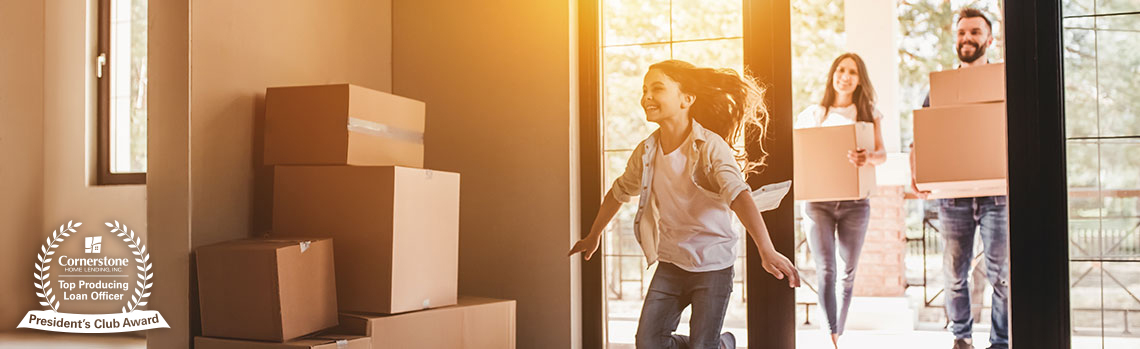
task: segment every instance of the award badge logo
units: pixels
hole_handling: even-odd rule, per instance
[[[81,222],[70,221],[54,231],[41,247],[35,265],[34,284],[40,305],[47,309],[29,311],[17,327],[59,332],[82,333],[107,333],[128,332],[170,327],[158,311],[144,310],[153,284],[152,264],[145,244],[135,232],[117,221],[104,223],[109,229],[105,232],[80,232]]]

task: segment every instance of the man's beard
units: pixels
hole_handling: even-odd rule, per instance
[[[986,47],[980,45],[975,42],[970,41],[966,41],[958,44],[957,50],[958,56],[961,62],[968,63],[974,62],[984,56],[986,52]],[[964,55],[962,49],[965,45],[969,45],[974,47],[974,51],[972,55]]]

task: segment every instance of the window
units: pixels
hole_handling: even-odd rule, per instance
[[[1062,2],[1062,33],[1067,176],[1068,188],[1070,316],[1073,348],[1119,348],[1136,346],[1140,325],[1140,175],[1140,106],[1135,81],[1140,63],[1140,51],[1135,44],[1140,38],[1140,4],[1128,1],[1088,1],[1066,0]]]
[[[743,73],[743,0],[700,1],[696,0],[601,0],[601,38],[602,139],[604,184],[606,192],[616,178],[621,175],[634,147],[657,127],[647,121],[639,103],[643,78],[651,64],[668,59],[680,59],[704,67],[730,68]],[[656,268],[646,269],[645,259],[633,235],[633,221],[637,205],[628,204],[623,206],[603,235],[602,247],[605,299],[606,342],[609,348],[632,348],[643,299]],[[742,349],[747,342],[744,288],[744,249],[743,227],[737,227],[741,235],[734,290],[723,328],[735,334]],[[688,309],[682,316],[678,332],[687,333],[688,313]]]
[[[101,185],[114,184],[145,184],[147,163],[146,143],[147,109],[147,0],[99,0],[98,51],[95,60],[95,72],[97,81],[98,155],[97,183]]]

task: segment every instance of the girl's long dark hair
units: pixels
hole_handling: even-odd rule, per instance
[[[679,83],[682,92],[696,97],[689,114],[704,127],[721,136],[735,152],[735,156],[743,172],[747,174],[764,165],[767,154],[763,147],[763,140],[766,134],[769,117],[763,98],[764,89],[759,86],[756,81],[747,75],[738,74],[735,70],[726,68],[718,69],[697,67],[687,62],[676,60],[667,60],[652,65],[649,69],[657,69]],[[748,146],[737,147],[738,140],[757,139],[758,146],[752,147],[760,153],[751,155],[754,160],[749,159]]]
[[[834,74],[837,69],[839,64],[846,58],[850,58],[855,62],[859,79],[859,83],[853,93],[853,102],[856,107],[857,113],[856,120],[864,122],[874,122],[873,107],[875,100],[875,92],[870,79],[864,62],[861,57],[854,53],[844,53],[835,59],[832,64],[827,76],[826,90],[820,104],[824,109],[824,118],[835,101],[836,97],[836,92],[833,85]]]

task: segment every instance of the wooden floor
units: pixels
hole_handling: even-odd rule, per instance
[[[43,348],[76,349],[142,349],[146,348],[145,338],[138,335],[108,334],[80,334],[58,333],[34,331],[0,332],[0,348],[9,349],[38,349]]]

